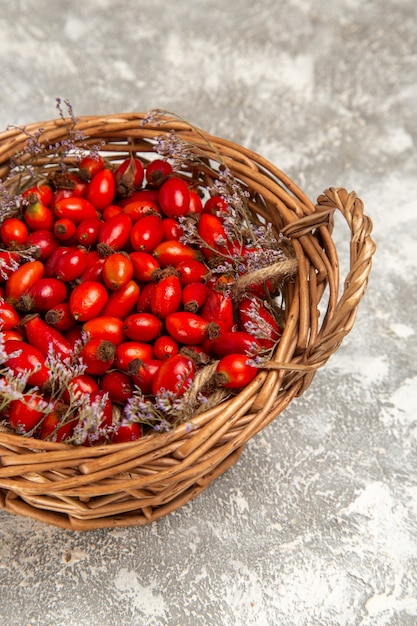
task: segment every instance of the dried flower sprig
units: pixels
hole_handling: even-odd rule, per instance
[[[154,150],[158,155],[171,161],[173,168],[176,172],[189,171],[190,167],[198,165],[201,170],[207,172],[213,176],[217,176],[217,168],[214,161],[212,165],[208,160],[206,151],[201,148],[196,142],[188,141],[175,130],[171,130],[156,137],[156,142],[154,146]],[[152,109],[143,119],[140,124],[140,128],[149,125],[156,127],[162,127],[174,120],[192,129],[201,139],[202,144],[210,147],[215,161],[225,167],[224,161],[215,146],[211,144],[205,135],[200,130],[178,115],[169,111],[161,109]]]
[[[53,440],[56,433],[61,427],[71,422],[76,424],[73,436],[66,441],[79,445],[88,440],[94,442],[102,437],[109,437],[109,429],[101,427],[107,398],[106,394],[91,402],[90,395],[79,391],[70,384],[74,378],[84,373],[86,368],[79,354],[89,339],[86,333],[76,342],[70,356],[63,360],[57,357],[51,345],[45,363],[49,370],[49,377],[46,389],[48,400],[39,399],[39,388],[28,386],[28,380],[32,372],[28,371],[17,373],[6,366],[8,359],[19,356],[19,350],[10,354],[6,352],[4,345],[4,335],[0,331],[0,411],[4,411],[13,402],[18,400],[30,406],[30,398],[36,396],[36,410],[44,414],[44,418],[54,411],[59,411],[59,421],[54,431],[49,438]],[[29,437],[33,435],[33,430],[25,432],[22,428],[18,433]],[[63,399],[65,393],[68,397],[64,403]]]
[[[83,333],[82,338],[76,341],[70,356],[61,360],[56,354],[51,344],[49,347],[48,356],[46,357],[45,364],[50,371],[48,384],[51,397],[55,400],[59,400],[62,396],[65,390],[70,389],[70,384],[75,377],[85,373],[86,367],[80,356],[81,351],[88,341],[88,335]]]
[[[78,392],[74,393],[73,405],[77,412],[77,422],[75,426],[73,436],[68,441],[76,445],[81,445],[88,441],[91,445],[103,439],[104,441],[108,440],[110,432],[109,428],[102,425],[108,396],[106,393],[91,401],[89,394],[82,394]],[[66,420],[71,422],[74,418],[71,414],[66,416]]]
[[[23,197],[19,194],[12,193],[10,189],[8,189],[4,183],[0,179],[0,223],[6,219],[10,217],[14,217],[19,211],[23,203]]]
[[[155,431],[168,431],[174,428],[180,423],[185,421],[190,417],[191,409],[187,396],[187,394],[181,395],[170,390],[162,388],[153,396],[146,396],[139,387],[135,387],[133,394],[128,400],[124,408],[123,418],[129,422],[136,422],[152,428]],[[178,376],[178,388],[190,388],[193,382],[191,371],[186,370],[182,375]]]
[[[39,389],[34,386],[28,388],[28,380],[33,372],[33,370],[25,370],[18,373],[7,366],[7,362],[12,358],[17,358],[21,352],[19,349],[13,352],[9,353],[5,350],[4,334],[0,330],[0,413],[6,410],[14,401],[18,401],[22,402],[28,406],[31,406],[31,398],[37,397],[36,409],[46,414],[51,411],[51,402],[39,399],[38,395]],[[22,432],[19,434],[28,434]]]
[[[162,390],[153,398],[145,396],[140,389],[136,387],[132,396],[128,399],[124,409],[122,421],[133,422],[139,423],[151,428],[157,432],[173,430],[177,425],[185,420],[188,414],[187,407],[187,403],[184,397],[179,397],[174,393],[167,390]]]

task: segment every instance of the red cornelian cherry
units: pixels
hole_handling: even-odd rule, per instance
[[[168,275],[158,281],[151,295],[151,312],[160,319],[165,319],[170,314],[176,311],[180,308],[182,301],[182,293],[180,281],[176,275]]]
[[[158,199],[158,203],[165,216],[178,218],[178,217],[187,215],[189,211],[190,199],[190,191],[186,182],[180,178],[173,176],[164,181],[159,190]]]
[[[29,230],[26,224],[19,219],[15,218],[8,218],[3,221],[0,227],[0,238],[3,244],[7,246],[12,245],[18,245],[25,244],[29,235]]]
[[[101,315],[88,320],[83,325],[83,329],[88,335],[90,339],[101,339],[112,343],[116,346],[125,341],[126,337],[123,329],[124,324],[123,320],[115,316]]]
[[[179,344],[174,338],[169,335],[161,335],[155,339],[153,346],[154,354],[156,358],[160,360],[164,360],[178,353],[180,348]]]
[[[164,361],[154,376],[152,382],[152,393],[155,395],[170,392],[174,394],[178,397],[182,396],[191,386],[195,372],[195,366],[191,358],[190,358],[179,353]]]
[[[156,315],[145,312],[143,313],[134,313],[126,317],[123,322],[123,330],[127,338],[137,341],[153,342],[161,333],[163,328],[163,322]]]
[[[258,368],[251,363],[247,355],[236,353],[232,353],[221,358],[216,368],[216,376],[218,385],[231,389],[236,389],[241,388],[249,384],[255,377],[258,372]]]
[[[95,174],[93,176],[88,184],[85,195],[85,198],[97,209],[101,211],[102,210],[113,202],[116,192],[116,182],[113,174],[108,168],[103,168]]]
[[[144,216],[133,225],[130,235],[130,243],[133,249],[151,253],[162,240],[163,238],[163,232],[161,224],[161,220],[159,216],[154,214],[150,214]]]
[[[108,300],[108,293],[104,285],[95,281],[87,281],[76,286],[72,292],[69,301],[71,313],[76,320],[81,322],[86,321],[98,316],[104,308]]]
[[[130,376],[124,372],[114,370],[108,372],[103,375],[100,381],[100,386],[101,390],[107,392],[111,401],[116,403],[123,404],[133,395],[134,389],[134,384],[131,376]]]
[[[145,174],[147,182],[149,186],[159,188],[165,179],[173,173],[173,169],[170,163],[162,159],[155,159],[147,165]]]
[[[124,318],[133,310],[137,303],[140,296],[141,289],[135,280],[130,280],[129,282],[109,294],[109,298],[102,312],[102,315],[118,317],[122,319]]]
[[[116,291],[127,284],[132,279],[134,270],[132,262],[128,254],[122,253],[114,253],[106,258],[102,268],[102,279],[105,285],[112,291]]]

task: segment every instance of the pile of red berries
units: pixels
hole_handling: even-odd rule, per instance
[[[17,432],[55,441],[90,444],[134,440],[142,434],[141,415],[133,416],[129,400],[139,393],[148,403],[168,399],[171,404],[188,392],[198,371],[209,363],[216,363],[216,372],[212,384],[234,391],[246,386],[257,374],[256,357],[274,347],[282,334],[277,320],[266,304],[265,285],[254,285],[236,300],[229,289],[235,277],[217,269],[225,259],[245,258],[251,247],[231,237],[225,225],[229,209],[224,197],[193,187],[192,181],[174,171],[168,161],[158,158],[146,164],[134,155],[115,166],[95,153],[83,157],[76,169],[53,173],[24,192],[16,215],[6,217],[0,226],[0,326],[3,356],[1,384],[5,371],[26,379],[22,397],[0,404],[3,421]],[[93,428],[84,424],[88,436],[77,440],[74,433],[84,425],[76,407],[80,397],[100,409],[100,423]],[[54,365],[81,363],[83,368],[57,390],[51,361]],[[188,241],[185,235],[186,222],[192,223],[198,238]]]

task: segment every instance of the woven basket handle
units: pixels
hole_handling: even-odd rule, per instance
[[[344,188],[330,187],[318,199],[315,212],[288,225],[282,232],[293,240],[301,240],[312,231],[325,226],[329,234],[333,230],[334,214],[336,209],[343,215],[350,229],[350,258],[349,269],[345,279],[343,291],[339,298],[338,292],[339,278],[339,267],[337,258],[332,259],[332,269],[337,271],[332,277],[332,285],[334,305],[330,304],[325,320],[316,338],[312,341],[299,365],[292,363],[288,365],[274,361],[265,364],[266,369],[289,369],[307,371],[312,371],[321,367],[338,347],[343,339],[351,330],[355,319],[358,306],[366,290],[372,263],[372,258],[376,248],[375,244],[371,237],[372,220],[364,214],[363,202],[357,197],[355,192],[348,193]]]

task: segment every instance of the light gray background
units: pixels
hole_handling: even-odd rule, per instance
[[[355,328],[303,397],[293,402],[284,414],[249,443],[238,463],[195,501],[150,527],[74,534],[1,512],[0,517],[0,623],[7,625],[122,626],[278,625],[405,626],[417,625],[416,320],[417,153],[416,148],[417,53],[416,0],[232,0],[166,0],[0,0],[0,128],[56,117],[55,97],[70,98],[77,115],[168,108],[207,130],[258,151],[288,173],[313,199],[330,185],[357,190],[374,222],[378,247],[369,288],[361,305]],[[347,228],[337,235],[343,261],[347,260]]]

